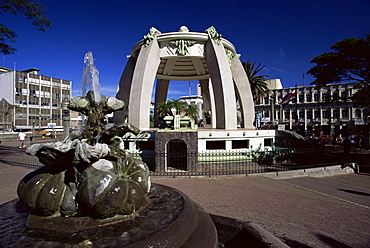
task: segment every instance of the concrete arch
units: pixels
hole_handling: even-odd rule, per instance
[[[131,56],[122,75],[116,97],[125,101],[127,105],[126,109],[115,114],[114,119],[116,123],[123,122],[128,116],[128,122],[142,130],[149,130],[150,103],[154,82],[157,78],[157,85],[155,91],[155,106],[159,103],[166,100],[168,88],[170,80],[178,81],[199,80],[204,98],[205,111],[211,114],[212,127],[220,129],[237,129],[236,95],[238,96],[244,118],[243,126],[247,128],[253,128],[252,124],[254,116],[253,102],[248,80],[234,47],[230,42],[218,35],[214,28],[207,29],[205,33],[190,32],[183,27],[177,32],[161,34],[158,30],[152,28],[145,38],[134,46]]]

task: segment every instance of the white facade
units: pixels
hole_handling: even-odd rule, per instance
[[[265,96],[255,103],[255,109],[261,111],[266,120],[273,121],[276,123],[284,124],[287,129],[297,130],[301,133],[311,135],[315,132],[315,135],[325,134],[334,135],[338,135],[355,127],[365,126],[367,123],[367,117],[368,113],[366,109],[362,107],[356,107],[350,99],[357,90],[354,83],[344,83],[340,84],[331,84],[315,90],[315,86],[303,86],[280,89],[271,89],[270,94]],[[279,104],[282,98],[294,90],[297,90],[297,101],[294,100],[285,105]]]
[[[71,99],[71,94],[72,82],[66,80],[43,76],[38,74],[39,69],[33,69],[22,71],[16,71],[4,68],[3,69],[0,74],[0,85],[1,89],[0,94],[0,99],[3,98],[9,103],[15,106],[12,120],[13,126],[17,129],[27,129],[44,127],[48,127],[48,123],[52,123],[57,126],[62,126],[62,114],[61,104],[64,98]]]

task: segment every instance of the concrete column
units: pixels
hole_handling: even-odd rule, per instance
[[[215,103],[213,90],[211,80],[209,79],[204,79],[206,80],[201,80],[199,81],[200,83],[203,99],[204,111],[207,113],[211,113],[211,123],[205,123],[207,124],[211,124],[212,128],[216,128],[216,118]]]
[[[158,114],[156,110],[158,104],[166,101],[167,97],[170,80],[165,80],[161,79],[163,80],[157,80],[155,96],[154,115],[154,127],[157,127],[159,123]]]
[[[131,56],[128,61],[122,74],[121,77],[118,87],[116,98],[124,101],[125,102],[125,106],[124,110],[114,112],[113,122],[116,123],[121,123],[125,122],[125,119],[128,114],[128,103],[130,96],[131,85],[134,71],[135,67],[135,59]]]
[[[209,73],[212,81],[212,85],[214,90],[214,96],[216,108],[216,128],[225,129],[237,129],[237,122],[236,103],[235,94],[231,70],[223,45],[217,45],[210,37],[206,44],[206,58],[205,58]]]
[[[160,61],[159,50],[159,46],[156,37],[155,37],[150,44],[146,47],[143,45],[140,51],[136,64],[131,85],[130,94],[128,103],[128,107],[129,123],[137,127],[142,130],[150,129],[149,128],[150,104],[153,86],[156,75]]]
[[[253,123],[254,119],[254,106],[252,94],[249,81],[245,71],[240,60],[238,56],[234,56],[231,62],[231,66],[232,74],[235,84],[236,91],[238,95],[241,111],[243,119],[242,127],[249,129],[254,129]]]

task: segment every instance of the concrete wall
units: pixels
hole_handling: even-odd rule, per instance
[[[275,130],[211,130],[203,131],[200,129],[198,129],[198,152],[214,152],[237,151],[249,151],[256,150],[260,147],[260,150],[271,149],[273,148],[271,146],[267,147],[264,146],[264,139],[272,139],[273,146],[275,142]],[[207,150],[206,145],[207,141],[225,141],[225,149],[219,150]],[[249,148],[232,149],[232,140],[249,140]]]
[[[155,152],[162,154],[167,153],[168,144],[170,140],[176,140],[174,139],[182,140],[186,143],[187,149],[187,154],[191,153],[195,154],[198,150],[198,132],[194,131],[175,132],[167,131],[163,132],[159,131],[155,134]],[[156,161],[156,165],[155,172],[164,172],[167,170],[167,166],[168,162],[165,156],[158,156]],[[196,157],[190,156],[195,160],[187,159],[187,171],[191,172],[196,171],[197,165]]]

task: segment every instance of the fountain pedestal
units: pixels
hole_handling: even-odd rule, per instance
[[[102,220],[85,217],[41,217],[30,215],[26,221],[25,212],[19,215],[13,213],[12,216],[15,227],[5,230],[0,240],[0,247],[119,247],[188,247],[218,247],[218,241],[216,228],[211,218],[202,208],[181,192],[169,187],[154,184],[147,198],[147,205],[140,209],[140,213],[127,217],[116,217]],[[17,208],[13,204],[8,207]],[[20,211],[14,209],[15,213]]]

